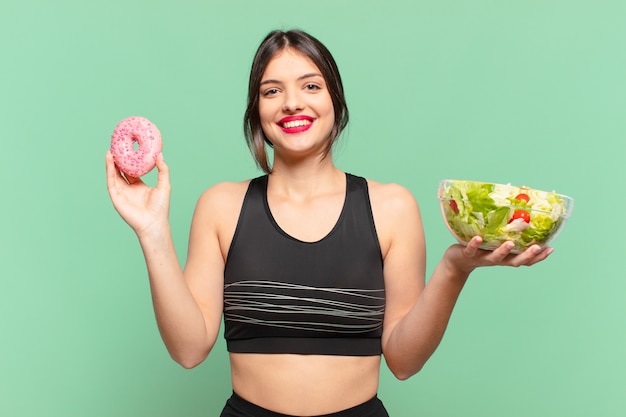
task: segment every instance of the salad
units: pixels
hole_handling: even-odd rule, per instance
[[[440,185],[439,194],[443,214],[451,231],[460,242],[465,243],[478,234],[483,240],[482,248],[494,248],[506,241],[514,241],[515,251],[519,251],[533,244],[545,245],[554,238],[571,211],[572,200],[568,197],[551,192],[540,191],[525,187],[469,181],[453,180],[444,180]]]

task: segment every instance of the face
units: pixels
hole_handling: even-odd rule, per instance
[[[262,127],[266,135],[274,147],[275,156],[285,152],[299,153],[314,152],[325,152],[328,148],[328,143],[334,120],[334,110],[331,97],[322,74],[310,58],[295,50],[287,48],[281,51],[270,60],[261,79],[259,95],[259,113]]]

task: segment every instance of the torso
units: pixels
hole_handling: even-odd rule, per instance
[[[331,413],[357,405],[370,399],[377,393],[381,360],[381,355],[366,356],[230,353],[232,383],[234,391],[243,398],[260,406],[280,413],[292,415],[319,415]],[[316,208],[321,224],[327,225],[326,229],[308,227],[297,220],[303,218],[303,213],[312,207],[305,205],[295,212],[293,207],[284,206],[287,202],[282,202],[268,195],[274,216],[278,224],[291,235],[304,241],[316,241],[325,236],[332,227],[343,205],[344,189],[332,195],[328,195]],[[221,223],[223,227],[218,231],[222,255],[226,261],[239,214],[239,209],[249,183],[231,184],[229,195],[231,201],[229,205],[234,208]],[[388,246],[384,230],[379,232],[380,244],[384,254]],[[376,221],[376,191],[369,188],[372,194],[372,207]]]
[[[339,411],[362,403],[372,398],[377,393],[381,356],[358,357],[318,355],[270,354],[242,354],[230,353],[232,383],[234,391],[247,400],[267,409],[284,414],[299,416],[321,415]]]

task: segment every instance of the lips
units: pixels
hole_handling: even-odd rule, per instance
[[[315,119],[311,117],[307,116],[289,116],[281,119],[278,123],[283,132],[288,133],[299,133],[308,130],[312,125]]]

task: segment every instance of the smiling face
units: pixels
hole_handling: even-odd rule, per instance
[[[275,156],[290,154],[303,156],[312,153],[325,155],[328,151],[330,138],[335,118],[333,103],[325,80],[320,70],[309,57],[291,48],[285,48],[277,53],[269,62],[262,76],[259,91],[259,116],[264,133],[274,147]]]

